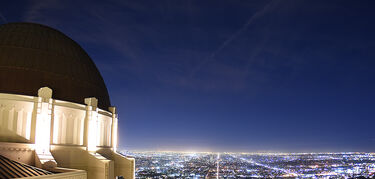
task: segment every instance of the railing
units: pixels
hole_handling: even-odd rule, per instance
[[[62,144],[79,145],[83,145],[84,120],[85,118],[86,111],[81,109],[75,109],[70,107],[60,106],[55,105],[54,110],[54,118],[53,116],[54,121],[53,136],[53,144]]]
[[[11,142],[12,141],[17,142],[21,140],[26,140],[23,142],[29,141],[31,137],[32,120],[32,116],[34,107],[33,97],[29,97],[20,95],[16,95],[0,94],[0,124],[1,136],[5,136],[9,139],[7,141]]]
[[[69,145],[84,146],[84,140],[85,130],[89,128],[85,128],[85,120],[88,119],[88,114],[92,115],[92,118],[90,118],[89,123],[92,121],[95,128],[95,134],[93,138],[93,146],[102,147],[112,147],[112,126],[112,113],[101,109],[95,108],[88,112],[85,105],[58,100],[53,100],[48,104],[50,109],[46,109],[48,114],[41,113],[40,109],[40,97],[0,93],[0,131],[1,141],[6,142],[13,142],[34,143],[36,127],[37,116],[44,119],[44,115],[51,115],[51,129],[52,133],[50,141],[51,144],[64,145]]]
[[[112,122],[112,118],[105,115],[99,114],[98,115],[98,123],[97,127],[98,127],[97,131],[99,135],[97,137],[97,146],[111,146],[111,137],[112,131],[111,133]]]

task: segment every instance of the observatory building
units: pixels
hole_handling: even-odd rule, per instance
[[[57,30],[43,25],[31,23],[11,23],[0,25],[0,178],[19,178],[28,177],[32,178],[109,179],[118,178],[133,179],[135,162],[133,158],[124,157],[116,152],[117,142],[117,128],[118,120],[115,107],[111,106],[109,95],[103,79],[96,66],[89,56],[76,42]]]

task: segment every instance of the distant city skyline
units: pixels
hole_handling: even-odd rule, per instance
[[[0,23],[15,22],[33,22],[47,25],[60,30],[79,43],[92,58],[102,75],[109,91],[112,105],[117,107],[119,118],[119,148],[127,150],[164,150],[254,152],[258,151],[303,152],[375,152],[375,135],[373,131],[375,124],[375,50],[374,1],[275,0],[231,1],[214,0],[210,1],[189,0],[183,1],[166,0],[156,1],[136,0],[81,1],[65,0],[16,0],[3,2],[0,8]]]
[[[375,174],[375,161],[373,153],[314,153],[294,154],[264,153],[253,154],[237,153],[194,153],[162,152],[129,152],[125,153],[136,158],[135,174],[137,178],[142,178],[151,177],[158,178],[177,177],[212,178],[306,178],[326,178],[330,177],[337,178],[355,178],[359,177],[372,178]]]

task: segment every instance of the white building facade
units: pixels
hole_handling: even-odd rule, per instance
[[[58,86],[53,80],[55,73],[37,69],[33,71],[25,67],[21,67],[4,61],[14,61],[7,59],[13,53],[5,54],[7,50],[20,48],[2,42],[1,30],[6,31],[0,27],[0,76],[0,111],[0,155],[12,160],[49,171],[55,174],[47,176],[35,176],[29,178],[68,178],[81,179],[85,178],[94,179],[112,179],[118,177],[129,179],[135,178],[134,173],[135,162],[133,158],[125,157],[117,153],[118,137],[118,119],[115,107],[109,107],[109,98],[105,106],[109,109],[101,109],[98,105],[99,101],[94,94],[92,97],[81,97],[84,91],[77,87],[77,94],[68,85],[66,88],[73,97],[60,95],[58,99],[54,99],[54,89],[53,85]],[[10,78],[14,77],[13,71],[24,70],[20,76],[27,75],[23,77],[17,77],[17,81],[11,83],[31,83],[22,79],[27,77],[28,73],[35,75],[34,71],[40,72],[48,78],[51,73],[51,86],[48,86],[48,81],[39,80],[28,86],[35,89],[35,83],[43,82],[47,86],[40,86],[39,90],[35,90],[35,95],[26,95],[21,92],[10,93],[6,82],[7,74]],[[56,87],[60,94],[65,94],[60,91],[65,89],[63,83],[62,87]],[[84,88],[90,89],[94,85],[88,84]],[[49,53],[55,49],[42,49]],[[48,29],[48,33],[56,33]],[[30,24],[24,27],[26,31]],[[44,52],[37,51],[42,56]],[[65,99],[74,99],[74,101],[64,100]],[[7,63],[13,66],[7,67]],[[21,86],[28,90],[27,86]],[[36,29],[41,28],[37,25]],[[39,37],[43,39],[48,37]]]

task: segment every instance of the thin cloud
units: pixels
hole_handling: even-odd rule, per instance
[[[69,14],[62,16],[60,15],[67,12],[64,7],[68,7],[74,1],[66,0],[68,1],[52,0],[34,0],[26,12],[24,18],[28,22],[34,22],[46,24],[53,27],[58,27],[63,25],[67,18],[72,18],[76,17],[80,19],[80,23],[76,25],[76,21],[68,21],[70,25],[66,27],[66,32],[74,37],[75,35],[77,40],[93,44],[106,45],[110,47],[118,52],[127,59],[131,60],[133,64],[138,61],[136,51],[134,45],[129,44],[129,39],[133,38],[128,34],[130,30],[120,22],[118,18],[113,18],[113,12],[119,12],[120,7],[125,8],[124,6],[129,4],[119,4],[114,1],[110,1],[105,3],[93,4],[81,4],[81,2],[76,2],[75,7],[70,7]],[[90,24],[92,28],[82,30],[82,24]],[[75,29],[68,29],[74,25]],[[82,11],[81,6],[86,8]]]
[[[260,10],[256,12],[253,16],[251,16],[245,24],[238,30],[234,33],[225,41],[213,52],[212,51],[211,55],[198,65],[194,68],[193,69],[190,74],[190,77],[193,77],[196,73],[197,72],[202,69],[204,65],[205,65],[209,62],[214,60],[215,56],[233,41],[239,37],[255,20],[261,17],[275,7],[278,2],[276,1],[278,0],[272,0]]]
[[[0,12],[0,16],[1,20],[5,23],[9,23],[8,22],[5,16]]]
[[[62,27],[62,30],[79,42],[97,45],[106,49],[110,49],[114,54],[115,60],[109,61],[93,56],[95,61],[103,71],[109,73],[123,72],[117,78],[124,78],[142,76],[143,79],[154,80],[169,85],[174,85],[196,89],[211,90],[213,89],[238,90],[246,88],[247,72],[242,71],[235,67],[224,64],[217,64],[206,67],[207,74],[203,77],[193,79],[194,74],[215,58],[216,55],[225,48],[246,31],[253,22],[267,13],[275,6],[277,0],[272,0],[250,17],[242,27],[236,31],[213,52],[198,52],[187,50],[172,54],[167,50],[169,56],[164,56],[159,48],[157,57],[164,60],[155,68],[155,64],[150,56],[144,55],[141,47],[142,43],[153,44],[161,44],[153,38],[161,34],[160,30],[151,28],[147,22],[138,22],[134,25],[137,16],[134,12],[140,13],[147,12],[150,6],[138,3],[125,1],[125,2],[113,0],[105,3],[93,4],[84,5],[78,2],[74,7],[69,8],[69,14],[66,14],[66,9],[72,1],[44,0],[33,2],[26,14],[28,21],[37,22],[49,25],[53,27]],[[266,35],[263,40],[256,48],[252,49],[251,56],[256,56],[263,49],[268,37]],[[197,66],[194,66],[194,59],[202,59],[207,56],[210,56]],[[179,61],[173,60],[171,65],[167,59],[187,59],[184,61]],[[170,71],[178,67],[179,72]],[[74,17],[75,19],[71,21],[65,21]],[[89,30],[86,26],[92,27]],[[128,9],[124,12],[122,9]],[[83,5],[85,9],[81,9]],[[255,75],[258,77],[263,75]]]
[[[43,13],[41,12],[45,9],[55,8],[59,7],[60,1],[58,0],[33,0],[30,7],[27,12],[26,10],[25,17],[26,18],[24,18],[26,22],[33,22],[37,20],[39,20],[43,18]]]

